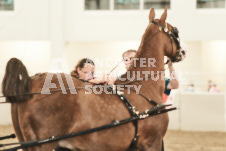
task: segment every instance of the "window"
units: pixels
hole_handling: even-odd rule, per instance
[[[225,8],[225,0],[197,0],[197,8]]]
[[[85,10],[122,10],[140,10],[153,8],[158,9],[164,9],[166,5],[169,9],[170,7],[170,1],[172,0],[84,0],[85,4]]]
[[[140,5],[140,0],[114,0],[114,9],[117,10],[130,10],[139,9]]]
[[[170,7],[170,0],[144,0],[144,9],[151,9],[149,8],[161,9],[165,8],[166,5],[169,9]]]
[[[85,10],[109,10],[110,8],[110,0],[85,0]]]
[[[0,10],[14,10],[14,0],[0,0]]]

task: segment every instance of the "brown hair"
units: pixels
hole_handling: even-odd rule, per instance
[[[84,58],[80,60],[75,67],[75,69],[71,72],[72,76],[74,74],[79,74],[77,72],[77,68],[78,68],[82,69],[85,65],[85,63],[88,63],[93,65],[94,66],[95,66],[94,62],[92,62],[94,61],[88,58]]]
[[[133,49],[130,49],[126,51],[122,54],[123,59],[124,57],[124,55],[128,53],[135,52],[133,53],[137,53],[137,51]]]

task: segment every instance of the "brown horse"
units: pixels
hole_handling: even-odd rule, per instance
[[[89,94],[84,94],[88,91],[81,87],[94,86],[91,83],[82,81],[76,78],[72,77],[73,83],[76,89],[76,94],[72,94],[68,89],[66,94],[61,91],[52,92],[51,94],[17,95],[20,94],[41,92],[47,76],[47,73],[40,75],[29,77],[25,68],[21,61],[14,58],[8,62],[5,75],[2,86],[4,95],[7,96],[7,101],[11,103],[11,109],[13,125],[19,141],[29,141],[49,138],[51,136],[59,136],[93,128],[110,123],[114,120],[122,120],[131,116],[120,98],[114,94],[108,94],[104,93],[98,94],[93,93]],[[166,23],[167,10],[166,8],[160,19],[155,19],[155,13],[153,8],[150,12],[149,19],[150,22],[144,34],[137,54],[136,67],[132,66],[128,71],[153,71],[155,78],[158,76],[157,71],[164,71],[164,56],[168,56],[175,62],[181,61],[180,46],[178,39],[178,33],[174,27]],[[127,124],[97,132],[37,146],[28,148],[23,150],[36,151],[50,151],[60,146],[75,151],[124,151],[128,149],[135,133],[133,124],[132,122]],[[137,145],[137,149],[144,151],[150,150],[153,151],[160,151],[162,147],[162,141],[168,126],[168,114],[166,113],[144,119],[138,121],[138,129],[139,139]],[[158,78],[155,80],[150,78],[145,80],[132,82],[128,80],[124,81],[116,81],[117,84],[126,83],[131,85],[142,86],[139,92],[160,104],[163,102],[162,99],[164,88],[164,79]],[[134,92],[127,94],[127,90],[121,90],[140,113],[154,106],[148,102],[143,98]],[[60,89],[62,83],[59,83],[59,75],[54,74],[50,79],[52,84],[50,90]],[[141,67],[142,62],[139,58],[155,58],[155,66],[149,66]],[[68,82],[65,74],[60,74],[65,86]],[[128,72],[121,77],[127,77]],[[57,88],[52,88],[54,83]]]

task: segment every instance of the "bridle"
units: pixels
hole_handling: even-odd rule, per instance
[[[158,26],[159,28],[159,32],[157,32],[153,35],[144,41],[145,44],[146,41],[150,41],[153,38],[158,34],[162,32],[167,35],[167,36],[170,40],[172,47],[171,55],[172,57],[170,57],[171,61],[173,62],[177,62],[181,61],[181,54],[185,55],[184,54],[184,52],[181,52],[181,49],[179,36],[179,32],[176,27],[172,27],[172,29],[170,32],[167,27],[167,23],[164,24],[166,24],[165,27],[161,24],[157,22],[154,20],[152,20],[150,24],[152,23]],[[120,83],[120,85],[124,85],[129,84],[136,82],[143,81],[144,79],[148,79],[156,75],[155,73],[154,75],[152,75],[142,78],[138,80],[135,80],[123,83]],[[173,39],[176,45],[176,54],[173,56],[174,48],[173,43]],[[111,72],[115,69],[118,65],[112,69]],[[166,60],[168,61],[164,64],[168,64],[169,62],[169,60]],[[165,72],[166,69],[162,71],[163,72]]]
[[[157,22],[154,20],[153,20],[150,22],[158,26],[160,31],[161,31],[169,37],[171,42],[172,47],[171,56],[173,56],[173,57],[170,57],[171,61],[174,62],[179,62],[181,59],[181,54],[180,56],[181,50],[179,35],[179,32],[176,27],[172,27],[172,29],[170,32],[167,27],[167,22],[165,26],[165,27],[161,24]],[[177,48],[176,53],[174,57],[173,55],[173,49],[174,51],[173,43],[173,39],[176,45],[176,50]]]

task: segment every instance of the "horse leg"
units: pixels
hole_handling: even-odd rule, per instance
[[[162,139],[162,150],[160,151],[164,151],[164,141]]]
[[[141,151],[164,151],[164,148],[163,141],[164,140],[160,141],[154,143],[149,146],[145,146],[142,150],[141,148]]]

